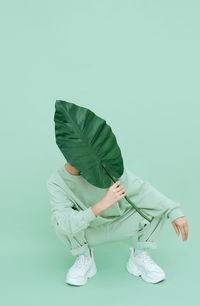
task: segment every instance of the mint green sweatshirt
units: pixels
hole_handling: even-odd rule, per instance
[[[47,186],[51,207],[51,220],[52,226],[56,221],[61,231],[70,235],[77,233],[86,229],[89,225],[95,227],[101,224],[111,222],[117,217],[121,216],[124,212],[129,210],[131,215],[130,205],[135,210],[124,198],[104,211],[96,217],[91,208],[95,204],[103,198],[107,190],[96,187],[88,182],[83,177],[70,174],[63,164],[57,171],[53,172],[47,181]],[[162,215],[168,218],[172,221],[179,217],[184,216],[180,204],[170,199],[157,190],[148,182],[144,181],[125,166],[124,167],[124,171],[122,175],[119,179],[121,185],[123,185],[129,198],[146,216],[153,217],[158,217]]]

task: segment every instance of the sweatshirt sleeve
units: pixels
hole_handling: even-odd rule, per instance
[[[128,192],[129,192],[128,196],[131,200],[137,207],[142,209],[143,212],[153,217],[159,216],[163,214],[164,216],[168,218],[171,222],[177,218],[184,216],[180,203],[174,201],[166,196],[160,192],[147,181],[142,180],[141,178],[137,176],[131,171],[127,169],[129,183],[128,184]]]
[[[57,223],[59,230],[64,233],[72,236],[77,233],[87,228],[92,220],[96,218],[96,217],[91,208],[91,207],[87,208],[86,210],[78,211],[73,208],[73,203],[67,196],[66,192],[55,182],[49,179],[46,184],[49,196],[51,207],[52,217]]]

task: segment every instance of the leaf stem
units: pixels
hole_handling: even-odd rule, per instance
[[[140,209],[136,207],[134,203],[128,198],[128,196],[123,197],[128,201],[128,203],[132,205],[139,214],[148,221],[151,222],[152,220],[148,218],[148,217],[144,215],[142,211],[140,211]],[[117,181],[114,177],[112,177],[105,167],[101,164],[104,169],[108,175],[114,183]]]

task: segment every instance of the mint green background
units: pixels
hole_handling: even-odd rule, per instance
[[[200,208],[199,197],[200,165],[199,161],[200,151],[199,131],[200,127],[200,95],[199,91],[200,63],[199,19],[200,7],[199,1],[108,1],[10,1],[1,3],[1,70],[1,227],[1,267],[0,271],[2,305],[27,305],[32,306],[49,305],[140,305],[167,305],[171,304],[186,305],[199,296],[199,220]],[[129,241],[97,246],[94,252],[98,272],[84,287],[73,287],[64,283],[66,272],[75,260],[57,238],[50,225],[50,206],[46,188],[46,182],[51,173],[66,162],[55,143],[53,118],[55,99],[64,99],[89,108],[102,117],[110,124],[117,138],[125,162],[135,174],[148,181],[166,195],[182,204],[182,208],[189,222],[189,234],[187,242],[182,242],[181,236],[177,237],[170,221],[166,224],[158,240],[158,249],[149,251],[152,257],[165,271],[168,279],[158,284],[150,284],[129,274],[125,268],[129,255]]]

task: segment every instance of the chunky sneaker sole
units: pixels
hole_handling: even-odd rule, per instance
[[[86,273],[82,275],[77,275],[77,277],[74,273],[74,276],[70,267],[69,271],[67,273],[65,281],[65,283],[72,285],[79,286],[86,284],[88,279],[89,278],[93,277],[97,272],[96,264],[95,264],[93,252],[93,248],[90,248],[91,253],[91,265],[87,272]]]
[[[93,262],[90,268],[87,273],[84,277],[74,278],[73,279],[70,275],[70,278],[67,274],[66,280],[65,282],[71,285],[80,286],[86,284],[88,279],[89,278],[93,277],[97,272],[96,264]]]
[[[126,266],[127,271],[131,274],[138,277],[141,276],[142,279],[147,282],[153,283],[157,283],[162,281],[166,279],[166,276],[164,272],[159,275],[156,277],[151,277],[151,276],[144,273],[144,271],[140,270],[140,267],[136,264],[134,263],[132,259],[133,254],[132,252],[128,262]]]

